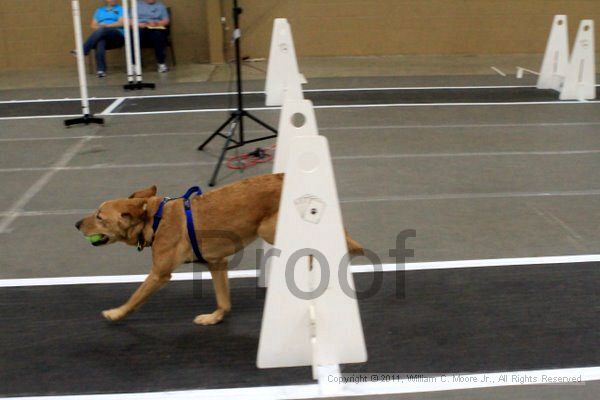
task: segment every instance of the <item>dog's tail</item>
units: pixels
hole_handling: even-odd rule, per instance
[[[346,232],[346,239],[348,248],[350,255],[356,256],[357,255],[364,255],[364,247],[354,240],[349,236],[347,230]]]

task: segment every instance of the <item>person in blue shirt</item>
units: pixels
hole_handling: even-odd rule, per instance
[[[106,5],[97,9],[92,20],[91,26],[94,31],[86,41],[83,46],[84,54],[88,55],[91,50],[95,49],[97,72],[98,77],[103,78],[106,73],[106,60],[105,55],[107,49],[114,49],[124,46],[123,14],[123,10],[116,0],[106,0]]]
[[[162,2],[155,0],[138,0],[138,15],[140,42],[140,47],[150,47],[154,48],[157,63],[159,72],[167,72],[168,68],[166,64],[167,31],[166,27],[169,25],[170,21],[166,6]]]

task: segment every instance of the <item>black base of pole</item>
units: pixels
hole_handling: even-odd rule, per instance
[[[122,86],[126,90],[136,90],[151,89],[155,89],[156,85],[153,83],[146,83],[139,81],[141,82],[131,82]]]
[[[254,116],[245,110],[238,110],[231,113],[230,117],[208,138],[197,148],[201,152],[211,140],[217,136],[225,138],[226,140],[223,147],[216,166],[208,185],[211,187],[215,186],[216,180],[226,154],[230,150],[241,147],[247,144],[269,139],[277,137],[277,130]],[[243,118],[248,118],[274,133],[273,134],[249,140],[245,140],[243,132]],[[239,129],[240,137],[239,139],[234,139],[234,135]],[[229,124],[229,130],[226,136],[223,131]]]
[[[81,117],[67,120],[64,121],[65,126],[68,127],[75,125],[82,124],[88,125],[91,124],[96,124],[103,125],[104,123],[104,119],[96,117],[95,117],[91,114],[85,114]]]

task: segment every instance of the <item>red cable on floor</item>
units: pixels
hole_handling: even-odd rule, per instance
[[[251,152],[228,158],[226,162],[226,166],[230,169],[239,170],[244,170],[248,168],[252,167],[258,164],[263,163],[269,162],[273,160],[274,156],[275,144],[265,148],[258,148]]]

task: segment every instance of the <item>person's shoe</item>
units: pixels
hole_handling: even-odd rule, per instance
[[[169,69],[167,65],[165,64],[158,64],[158,72],[161,73],[165,73],[169,71]]]
[[[97,71],[97,77],[100,78],[104,78],[106,75],[105,71]]]

